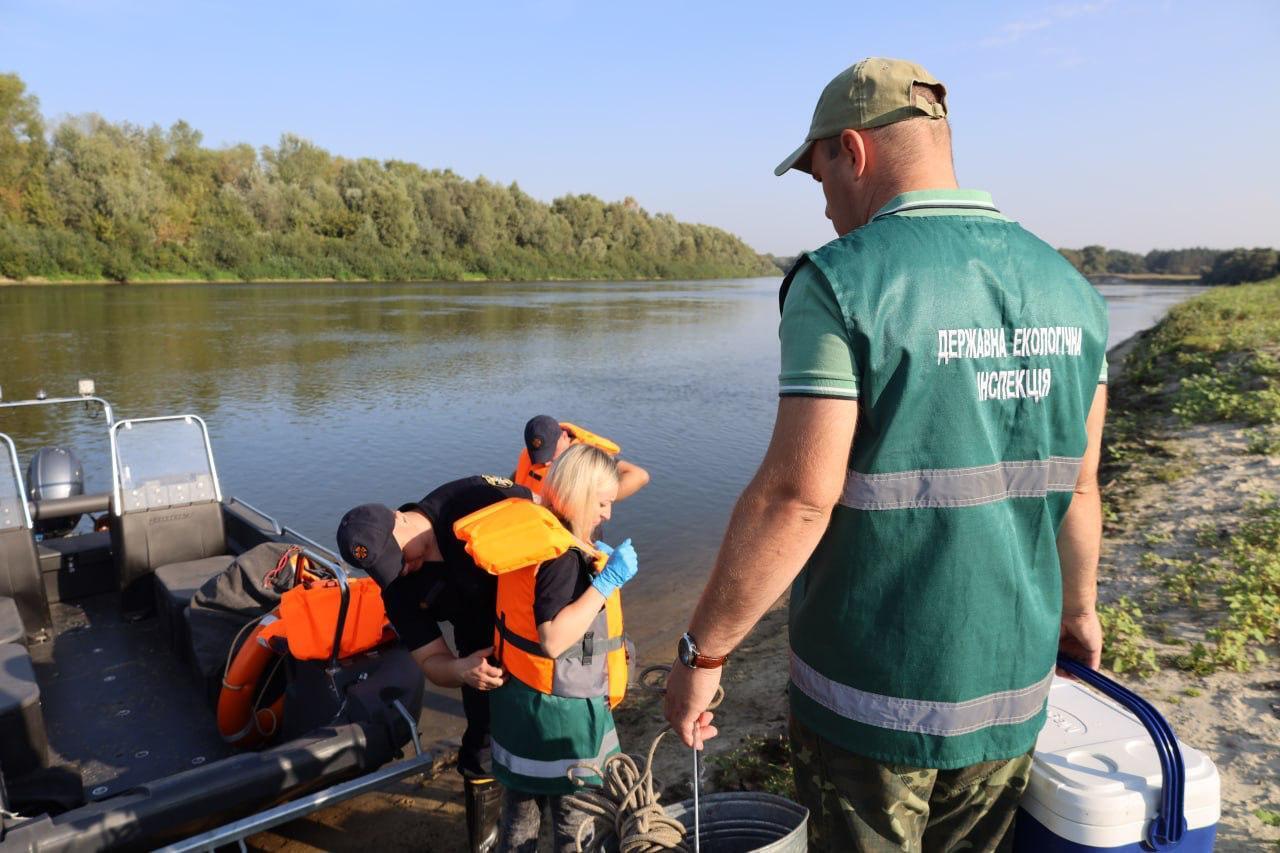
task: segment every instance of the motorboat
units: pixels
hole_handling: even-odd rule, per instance
[[[338,652],[355,572],[330,550],[244,501],[223,494],[206,423],[195,413],[118,419],[90,380],[81,380],[76,395],[0,402],[0,850],[39,853],[125,849],[209,850],[428,767],[417,728],[423,698],[424,678],[405,650],[394,642],[341,658]],[[283,717],[256,749],[239,749],[218,731],[216,701],[224,685],[194,664],[192,600],[215,578],[263,543],[294,547],[341,591],[331,659],[295,660],[283,654],[275,688],[283,698]],[[74,419],[90,417],[94,444],[108,448],[109,488],[86,492],[80,456],[68,442],[40,447],[6,427],[40,420],[39,441]]]

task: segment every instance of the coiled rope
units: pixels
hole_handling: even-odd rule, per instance
[[[667,725],[654,738],[649,748],[643,771],[631,754],[619,753],[609,757],[600,768],[586,762],[576,764],[568,770],[569,778],[584,789],[570,795],[570,802],[589,817],[579,827],[576,839],[576,853],[605,849],[605,842],[611,837],[617,839],[619,853],[659,853],[666,850],[689,853],[690,848],[685,842],[686,830],[682,823],[666,814],[655,791],[652,766],[658,744],[671,729]],[[646,667],[640,674],[640,685],[661,695],[665,693],[665,677],[671,672],[669,664]],[[602,786],[586,787],[579,771],[601,776]],[[719,686],[708,710],[718,707],[723,700],[724,692]],[[649,678],[656,673],[662,673],[661,681]],[[583,844],[589,828],[593,834]]]

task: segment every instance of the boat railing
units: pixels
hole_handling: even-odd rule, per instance
[[[241,507],[256,516],[261,520],[266,522],[266,526],[258,525],[265,530],[277,536],[283,535],[284,531],[281,525],[274,517],[252,505],[240,498],[235,496],[230,496],[225,503],[229,506],[236,506]]]

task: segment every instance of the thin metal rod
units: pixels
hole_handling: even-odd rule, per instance
[[[693,750],[694,764],[693,796],[694,804],[694,849],[695,853],[700,853],[700,812],[699,803],[700,781],[700,753],[696,745]]]
[[[424,770],[431,766],[434,757],[430,754],[423,754],[399,761],[374,772],[250,816],[162,848],[160,853],[189,853],[193,851],[211,851],[222,845],[230,844],[255,834],[375,789],[388,783]]]
[[[291,536],[304,543],[301,547],[302,553],[318,565],[330,571],[336,579],[340,590],[340,601],[337,621],[335,629],[330,665],[327,671],[331,680],[331,687],[337,692],[336,683],[333,679],[338,671],[338,664],[340,657],[340,642],[345,630],[345,624],[350,603],[350,590],[348,574],[344,563],[329,551],[286,525],[283,529],[285,536]],[[320,550],[327,557],[317,553],[312,548]]]
[[[114,421],[112,406],[105,399],[95,396],[80,396],[78,397],[63,397],[32,400],[8,401],[0,402],[0,408],[12,408],[64,404],[80,402],[96,402],[102,406],[106,417],[106,423],[109,427]]]
[[[269,530],[275,535],[282,535],[283,531],[278,521],[273,517],[238,497],[234,496],[229,496],[226,501],[227,505],[236,504],[250,511],[269,523]]]
[[[315,540],[303,534],[287,525],[282,526],[282,534],[297,539],[299,542],[312,548],[327,556],[328,562],[341,562],[339,556],[330,549],[322,545]]]
[[[408,725],[416,755],[421,755],[423,751],[417,724],[414,718],[408,711],[400,699],[393,699],[392,705],[405,720]]]
[[[33,523],[27,498],[26,487],[22,477],[20,466],[14,443],[7,435],[0,433],[0,440],[7,446],[9,459],[13,467],[13,472],[18,492],[17,497],[21,507],[27,530],[33,529]]]

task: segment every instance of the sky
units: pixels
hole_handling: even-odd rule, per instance
[[[804,139],[818,94],[831,77],[865,56],[909,57],[947,85],[959,184],[992,192],[1000,209],[1056,246],[1099,244],[1134,251],[1202,245],[1218,248],[1280,244],[1280,2],[1131,0],[1001,3],[800,3],[532,0],[525,2],[143,2],[139,0],[0,0],[0,70],[19,73],[50,120],[94,111],[111,120],[166,127],[182,118],[203,132],[206,144],[272,146],[289,131],[342,156],[405,160],[519,186],[543,201],[568,193],[590,193],[610,201],[632,196],[647,210],[726,228],[759,250],[787,256],[831,240],[819,186],[797,171],[776,179],[771,169]]]

